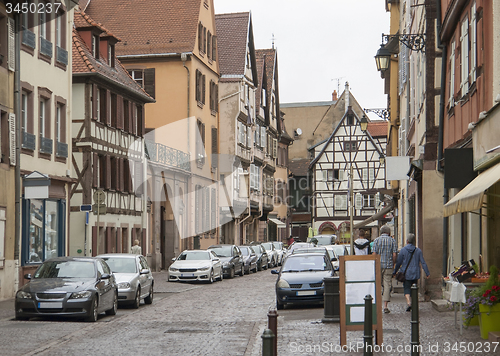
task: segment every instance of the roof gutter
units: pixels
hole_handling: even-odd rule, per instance
[[[121,60],[122,59],[140,59],[144,58],[145,59],[149,58],[170,57],[174,57],[179,56],[182,54],[177,52],[173,52],[171,53],[166,53],[148,54],[144,54],[124,55],[117,55],[117,58]],[[194,53],[190,52],[182,52],[188,54],[186,55],[191,55]]]

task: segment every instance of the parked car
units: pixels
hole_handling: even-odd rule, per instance
[[[169,268],[169,282],[180,281],[205,281],[212,284],[216,279],[222,281],[223,277],[222,264],[220,259],[213,251],[203,250],[185,250],[176,258],[172,259],[173,263]]]
[[[315,247],[315,245],[311,243],[305,242],[294,242],[288,249],[285,254],[285,257],[291,254],[292,254],[293,251],[298,248],[310,248]]]
[[[235,274],[244,275],[244,267],[243,260],[240,249],[236,245],[224,244],[218,245],[213,245],[209,247],[209,250],[214,251],[216,255],[220,258],[222,265],[224,275],[226,275],[230,278],[234,278]]]
[[[112,253],[96,256],[101,258],[107,263],[114,275],[118,286],[118,300],[119,304],[129,304],[138,309],[142,299],[147,304],[152,304],[153,300],[154,286],[154,279],[150,269],[144,256],[124,253]]]
[[[26,320],[32,317],[61,316],[83,318],[88,321],[94,322],[98,320],[98,315],[103,312],[109,315],[115,315],[117,311],[118,299],[118,292],[115,278],[106,262],[99,258],[87,257],[57,257],[45,261],[37,269],[33,275],[27,273],[24,277],[30,281],[17,291],[15,301],[15,312],[17,320]]]
[[[263,269],[267,269],[268,267],[268,256],[264,247],[259,244],[254,244],[256,245],[252,245],[253,250],[254,250],[257,257],[257,268],[259,272]]]
[[[257,264],[258,258],[252,246],[238,246],[242,254],[243,261],[245,270],[245,273],[248,274],[252,271],[257,272]]]
[[[277,258],[278,265],[281,265],[285,254],[285,248],[282,242],[274,241],[272,242],[274,247],[277,253]]]
[[[337,239],[337,236],[333,234],[326,234],[322,235],[318,235],[311,237],[307,237],[307,242],[309,242],[314,243],[316,240],[315,244],[318,246],[329,245],[335,244]]]
[[[329,259],[325,253],[304,253],[302,254],[291,254],[285,260],[280,270],[272,270],[271,272],[278,275],[275,288],[276,290],[276,305],[277,309],[283,309],[286,304],[323,304],[323,300],[324,288],[323,279],[333,275],[333,268]]]
[[[265,248],[265,249],[268,256],[268,266],[271,268],[277,266],[277,251],[276,251],[272,242],[264,242],[260,244]]]

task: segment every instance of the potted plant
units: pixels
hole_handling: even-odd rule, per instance
[[[470,323],[474,315],[473,313],[479,312],[479,322],[482,339],[488,339],[488,333],[491,331],[500,331],[500,284],[498,276],[498,268],[495,266],[490,266],[490,275],[486,283],[470,293],[466,303],[466,313],[464,316],[464,320]]]

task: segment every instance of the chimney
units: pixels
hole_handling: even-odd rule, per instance
[[[332,101],[337,101],[338,99],[337,92],[335,89],[332,94]]]

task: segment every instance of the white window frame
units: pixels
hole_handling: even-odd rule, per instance
[[[450,71],[449,92],[450,90],[449,96],[449,100],[448,98],[450,108],[455,106],[454,97],[454,93],[455,73],[455,50],[456,46],[455,44],[455,40],[453,40],[451,44],[450,63]]]
[[[461,53],[460,55],[461,77],[461,85],[460,83],[461,95],[463,97],[468,93],[469,85],[469,80],[468,82],[469,74],[469,22],[466,16],[461,23],[460,48]]]
[[[475,83],[477,76],[476,70],[477,62],[477,26],[476,7],[476,3],[474,2],[471,7],[470,33],[470,84]]]
[[[45,137],[45,130],[46,112],[46,107],[47,103],[45,99],[41,98],[40,97],[39,104],[39,129],[40,137]]]

